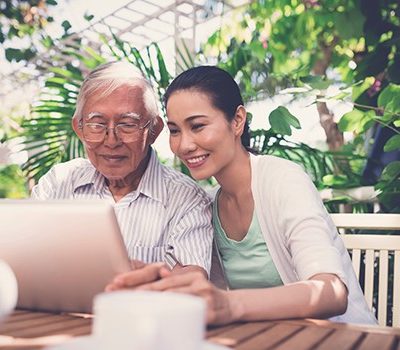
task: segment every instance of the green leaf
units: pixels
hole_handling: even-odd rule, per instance
[[[4,42],[5,41],[5,37],[1,29],[2,29],[0,24],[0,44]]]
[[[74,72],[70,70],[62,68],[56,67],[51,67],[50,66],[49,71],[53,72],[57,75],[63,77],[75,79],[79,81],[83,80],[82,79],[82,77]]]
[[[389,181],[399,178],[400,174],[400,161],[394,161],[387,165],[384,169],[381,176],[382,180]]]
[[[94,17],[94,15],[90,14],[86,12],[85,11],[84,18],[85,20],[90,22]]]
[[[166,67],[165,61],[161,51],[158,45],[158,44],[155,43],[153,44],[156,50],[157,56],[157,61],[159,72],[160,78],[158,82],[158,83],[161,87],[166,88],[168,85],[170,81],[170,75]]]
[[[44,47],[48,49],[55,45],[54,42],[50,36],[46,35],[47,36],[43,36],[41,42],[44,46]]]
[[[357,9],[351,9],[350,11],[338,12],[334,15],[334,19],[335,27],[339,34],[342,39],[350,39],[354,37],[357,38],[361,37],[363,33],[363,27],[365,19],[361,12]]]
[[[301,77],[300,80],[304,83],[310,86],[314,89],[323,90],[327,89],[333,82],[334,81],[324,79],[323,77],[319,76],[307,76],[305,77]]]
[[[177,54],[179,58],[178,60],[177,58],[177,65],[179,65],[181,70],[183,71],[188,69],[192,67],[194,67],[195,63],[193,57],[192,57],[194,54],[190,52],[190,51],[185,41],[182,39],[179,43],[178,47],[176,49]]]
[[[9,30],[7,35],[8,39],[12,39],[14,36],[18,36],[18,31],[16,27],[15,26],[11,26]]]
[[[360,80],[352,86],[352,97],[353,101],[357,101],[364,94],[365,94],[368,89],[373,85],[375,81],[375,77],[367,77],[366,79]]]
[[[6,49],[5,50],[5,55],[6,59],[10,62],[14,61],[18,62],[24,59],[24,53],[22,50],[13,48],[8,48]]]
[[[349,92],[341,92],[337,94],[328,98],[328,99],[335,100],[343,100],[350,96],[352,94]]]
[[[400,135],[394,135],[387,141],[384,147],[384,151],[387,152],[394,151],[392,150],[400,149]]]
[[[49,5],[55,5],[53,6],[57,5],[57,1],[55,0],[46,0],[46,3]]]
[[[299,120],[289,112],[287,108],[283,106],[280,106],[270,113],[269,117],[269,121],[272,129],[278,134],[290,136],[292,135],[291,125],[292,126],[297,129],[301,128]]]
[[[383,118],[387,123],[389,123],[395,120],[398,120],[400,115],[400,98],[399,100],[400,92],[400,85],[393,84],[389,84],[379,95],[378,100],[378,106],[384,109],[384,113]]]
[[[378,98],[378,106],[384,108],[390,103],[394,100],[399,100],[400,89],[400,85],[393,84],[389,84],[385,89],[383,89]]]
[[[367,112],[363,112],[357,109],[353,109],[353,110],[343,115],[340,120],[338,124],[340,131],[344,132],[346,131],[351,132],[355,132],[359,133],[364,131],[369,128],[372,124],[374,120],[375,113],[372,111]]]
[[[338,175],[328,174],[330,175],[325,175],[322,179],[324,185],[328,187],[335,188],[341,188],[346,187],[346,184],[348,184],[349,180],[346,176],[342,175]]]
[[[64,20],[61,24],[61,25],[64,29],[64,31],[66,34],[71,27],[72,27],[69,21],[68,20]]]

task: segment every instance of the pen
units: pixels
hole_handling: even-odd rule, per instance
[[[165,261],[168,267],[172,270],[174,266],[178,264],[179,266],[183,266],[182,265],[179,261],[174,255],[172,252],[168,251],[165,254]]]

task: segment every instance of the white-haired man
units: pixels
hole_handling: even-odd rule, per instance
[[[91,72],[84,81],[78,96],[76,110],[72,120],[73,129],[85,147],[88,159],[79,158],[54,166],[47,174],[42,177],[32,191],[32,197],[39,199],[101,199],[113,203],[130,260],[147,263],[158,262],[167,262],[173,270],[198,270],[208,274],[210,270],[212,233],[210,206],[210,201],[205,192],[186,176],[161,164],[151,146],[163,128],[163,121],[159,116],[155,94],[150,84],[135,67],[125,62],[112,62],[100,66]],[[174,256],[179,263],[172,263],[168,256]]]

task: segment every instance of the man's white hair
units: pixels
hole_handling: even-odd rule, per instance
[[[82,120],[82,110],[88,98],[89,97],[95,94],[99,98],[107,97],[117,89],[123,86],[134,87],[138,87],[142,89],[144,106],[152,121],[151,126],[155,125],[158,112],[157,100],[151,84],[135,66],[127,62],[119,61],[115,62],[110,62],[99,66],[89,73],[82,85],[77,98],[76,110],[73,117]]]

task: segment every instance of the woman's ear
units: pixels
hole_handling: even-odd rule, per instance
[[[243,132],[246,121],[247,115],[247,113],[244,107],[245,106],[239,105],[236,110],[235,115],[231,123],[233,129],[236,136],[241,136]]]
[[[163,129],[164,127],[164,123],[161,117],[157,115],[155,124],[150,128],[150,134],[149,136],[150,144],[153,144]]]

